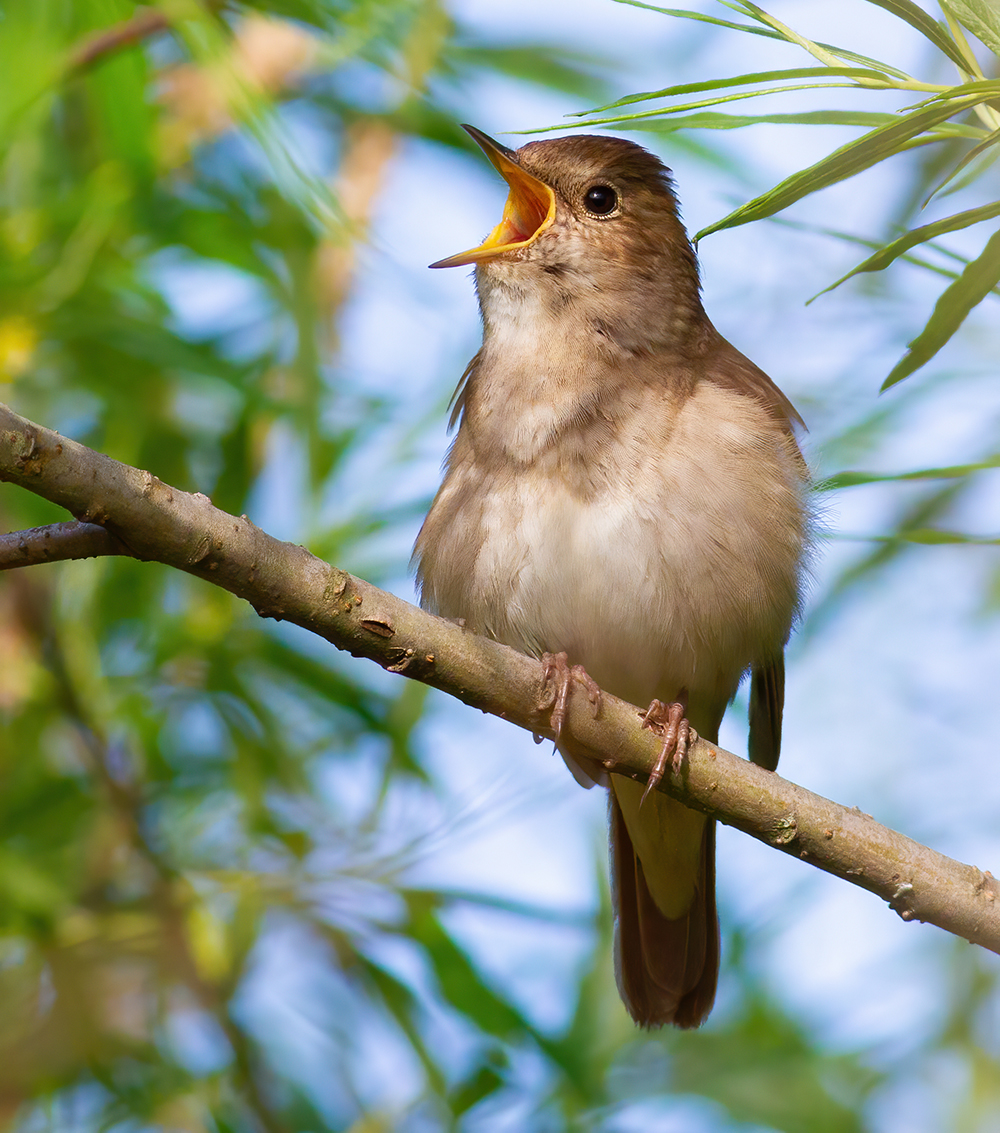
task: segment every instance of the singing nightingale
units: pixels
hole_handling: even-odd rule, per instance
[[[638,1025],[696,1027],[707,1017],[715,996],[720,954],[714,871],[715,821],[621,775],[604,773],[563,728],[567,695],[595,695],[596,686],[640,706],[654,702],[647,720],[665,735],[661,767],[682,760],[691,732],[712,741],[745,673],[751,673],[749,750],[752,760],[773,770],[779,753],[784,690],[783,651],[795,616],[808,529],[805,466],[793,433],[799,414],[768,377],[721,336],[703,311],[696,257],[682,225],[669,171],[655,156],[625,139],[577,135],[530,143],[515,151],[466,126],[510,188],[502,220],[480,246],[438,262],[434,268],[474,264],[484,341],[459,383],[452,422],[460,421],[441,485],[414,547],[423,606],[546,662],[558,748],[580,782],[609,787],[611,869],[616,918],[616,975],[623,1002]]]

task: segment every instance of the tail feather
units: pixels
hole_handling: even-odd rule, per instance
[[[655,1027],[670,1023],[683,1028],[698,1027],[708,1015],[714,1001],[718,975],[720,946],[715,899],[715,822],[705,822],[698,878],[693,902],[687,913],[677,919],[666,918],[655,904],[645,879],[641,863],[635,852],[618,802],[612,790],[610,796],[611,873],[617,911],[615,948],[617,981],[622,998],[634,1021],[644,1027]]]

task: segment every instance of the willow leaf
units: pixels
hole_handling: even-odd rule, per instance
[[[909,345],[907,352],[891,372],[881,387],[883,391],[894,385],[925,364],[955,333],[969,313],[1000,281],[1000,229],[991,236],[981,254],[967,265],[958,278],[940,295],[930,318],[921,333]]]
[[[961,172],[991,147],[1000,142],[1000,129],[996,129],[970,150],[932,191],[925,199],[922,205],[923,208],[948,185],[952,183]],[[963,178],[959,184],[953,186],[951,191],[955,191],[967,182],[967,178]],[[973,171],[975,176],[982,172],[982,168]]]
[[[883,84],[887,81],[884,75],[869,68],[825,67],[797,68],[751,73],[733,77],[679,85],[654,91],[625,96],[609,104],[569,115],[571,117],[579,117],[604,112],[640,102],[709,90],[802,78],[835,76],[853,78],[868,78]]]
[[[772,189],[737,209],[697,234],[696,241],[713,232],[764,218],[787,207],[805,196],[855,175],[897,152],[904,143],[980,100],[979,96],[971,94],[963,98],[955,98],[945,103],[935,103],[912,112],[892,124],[876,128],[861,138],[838,149],[819,162],[791,176]]]
[[[890,12],[918,30],[964,72],[968,72],[968,63],[950,35],[926,12],[910,0],[869,0],[869,2]]]
[[[1000,202],[993,203],[959,213],[912,230],[881,248],[873,255],[818,294],[823,294],[834,289],[857,274],[882,270],[914,246],[924,243],[946,233],[960,230],[980,222],[1000,216]]]
[[[978,101],[983,102],[1000,97],[1000,79],[981,79],[952,85],[935,92],[926,99],[906,109],[918,109],[926,107],[943,100],[961,99],[971,95],[979,95]]]
[[[900,473],[872,473],[860,471],[845,471],[829,477],[814,486],[816,491],[828,491],[876,483],[915,481],[937,479],[959,479],[981,471],[994,469],[1000,467],[1000,452],[981,461],[967,464],[916,470]]]
[[[659,133],[673,133],[683,129],[731,129],[760,124],[834,125],[877,127],[899,121],[898,114],[890,112],[848,110],[817,110],[804,112],[755,115],[738,115],[707,111],[701,113],[660,118],[653,116],[643,120],[635,120],[630,129]],[[943,122],[929,130],[926,137],[913,140],[925,145],[946,138],[958,137],[977,141],[983,137],[982,129],[962,123]]]
[[[724,5],[749,16],[772,28],[786,41],[797,45],[828,66],[835,66],[834,54],[808,38],[803,36],[748,0],[738,0],[734,3],[729,0],[718,0]]]
[[[638,0],[614,0],[614,2],[643,9],[678,18],[689,19],[781,41],[788,42],[787,37],[768,27],[757,27],[726,20],[689,10],[664,8]],[[818,43],[819,46],[841,58],[865,67],[869,67],[903,80],[911,80],[911,75],[882,61],[827,43]]]
[[[703,113],[649,120],[636,124],[635,129],[653,132],[671,133],[684,129],[731,129],[760,124],[875,126],[896,120],[896,115],[889,113],[846,110],[842,111],[817,110],[798,113],[761,115],[733,115],[708,111]]]
[[[688,103],[632,113],[584,120],[582,124],[588,126],[598,126],[626,124],[626,128],[632,128],[629,124],[703,108],[762,96],[774,93],[834,87],[841,88],[853,85],[846,83],[812,83],[777,87],[745,92],[733,92],[715,97]],[[514,134],[546,133],[577,128],[582,123],[574,122],[545,127],[508,132]]]
[[[914,528],[900,531],[889,536],[862,536],[865,541],[889,543],[908,543],[924,545],[1000,545],[1000,538],[985,536],[979,536],[933,528]]]

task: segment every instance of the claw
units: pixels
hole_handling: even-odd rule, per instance
[[[649,776],[647,786],[640,801],[640,807],[650,792],[656,788],[669,766],[674,775],[679,772],[690,744],[697,740],[697,734],[686,719],[686,705],[678,701],[668,704],[654,699],[643,716],[642,727],[651,729],[662,735],[663,743],[656,763]]]
[[[543,653],[543,687],[546,691],[538,707],[543,710],[551,707],[550,725],[558,742],[565,723],[571,685],[574,680],[586,688],[589,702],[593,708],[595,717],[599,712],[601,700],[601,689],[581,665],[570,666],[566,652],[555,653]]]

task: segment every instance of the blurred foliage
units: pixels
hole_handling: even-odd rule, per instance
[[[769,1127],[794,1133],[863,1130],[865,1104],[889,1078],[865,1053],[832,1053],[767,997],[735,938],[726,944],[738,1008],[699,1034],[636,1035],[618,1003],[610,970],[610,910],[580,929],[594,940],[568,1027],[549,1034],[477,967],[448,922],[458,906],[497,907],[495,899],[409,888],[405,870],[434,832],[436,790],[413,745],[424,690],[345,663],[297,634],[259,623],[227,594],[153,564],[105,559],[7,573],[0,588],[0,1124],[25,1131],[180,1129],[218,1133],[264,1130],[610,1129],[639,1105],[655,1125],[686,1098],[713,1128]],[[467,151],[444,96],[486,71],[593,100],[604,98],[598,62],[552,46],[478,41],[435,0],[264,0],[245,4],[168,0],[143,8],[124,0],[6,0],[0,17],[0,391],[20,412],[240,513],[282,450],[305,454],[299,538],[336,563],[363,539],[413,515],[413,508],[323,525],[322,502],[343,483],[349,460],[376,427],[385,406],[339,379],[335,327],[354,284],[356,256],[393,158],[412,137]],[[988,977],[966,958],[967,1010],[948,1020],[928,1060],[956,1051],[972,1074],[962,1129],[996,1109],[997,1060],[977,1041],[975,997]],[[190,288],[211,268],[247,295],[240,320],[195,334],[181,326],[169,301],[171,278]],[[0,521],[13,530],[65,518],[45,501],[9,490],[0,495]],[[292,119],[306,108],[331,153],[307,165],[293,143]],[[979,139],[979,126],[948,130],[953,103],[932,114],[934,136]],[[544,910],[507,906],[508,915],[541,928],[555,918]]]

